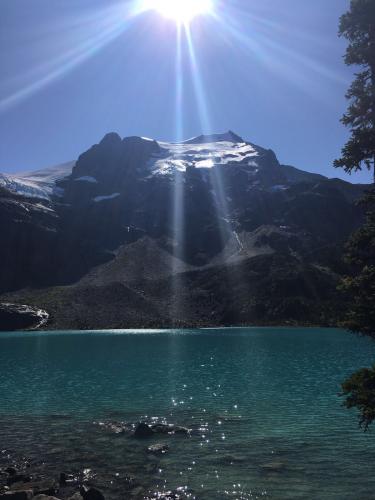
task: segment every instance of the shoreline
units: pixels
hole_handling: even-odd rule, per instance
[[[197,332],[206,332],[218,330],[226,331],[233,330],[314,330],[318,329],[331,330],[340,330],[344,332],[348,332],[350,331],[340,326],[298,325],[289,326],[283,325],[261,325],[257,326],[254,325],[250,326],[224,326],[202,327],[188,327],[150,328],[147,327],[143,328],[117,328],[95,329],[54,329],[42,328],[38,329],[8,330],[0,330],[0,334],[26,334],[56,334],[60,333],[69,334],[81,334],[122,333],[127,334],[148,333],[152,334],[165,333],[169,333],[174,331],[183,332],[192,332],[193,330]]]

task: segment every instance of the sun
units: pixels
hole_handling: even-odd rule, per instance
[[[179,24],[188,24],[195,17],[211,12],[213,8],[213,0],[152,0],[148,2],[149,8],[155,10],[165,17],[173,20]]]

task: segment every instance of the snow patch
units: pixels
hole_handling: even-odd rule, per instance
[[[236,231],[233,231],[233,233],[238,244],[239,250],[241,253],[244,249],[243,243],[242,243],[238,234]]]
[[[33,207],[41,211],[50,212],[50,213],[54,213],[54,210],[49,207],[46,206],[40,203],[36,203],[38,204],[33,205]]]
[[[15,174],[0,175],[0,184],[10,191],[14,193],[25,197],[42,199],[50,201],[52,195],[62,196],[61,191],[59,195],[59,189],[56,185],[57,182],[69,176],[72,172],[75,162],[69,162],[64,164],[40,170]]]
[[[270,189],[270,190],[275,192],[279,191],[282,191],[288,189],[288,186],[284,185],[273,185]]]
[[[121,193],[114,193],[110,195],[100,196],[98,196],[94,198],[94,202],[100,202],[108,200],[111,200],[116,198],[121,195],[119,194]]]
[[[97,184],[98,183],[97,179],[91,176],[84,176],[74,179],[76,181],[80,181],[84,182],[93,183]]]
[[[214,166],[214,162],[213,159],[209,158],[207,158],[207,159],[196,162],[195,165],[196,168],[211,168]]]
[[[234,136],[228,134],[213,136],[203,136],[208,140],[220,139],[215,142],[195,142],[192,140],[180,143],[173,143],[159,142],[163,153],[152,156],[148,164],[151,175],[173,175],[176,171],[185,172],[188,166],[206,170],[210,169],[216,166],[230,166],[235,164],[242,165],[247,168],[257,166],[257,159],[261,152],[254,146],[241,140],[240,142],[234,142]]]

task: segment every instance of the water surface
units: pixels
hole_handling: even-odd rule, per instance
[[[340,382],[354,370],[372,364],[375,359],[375,343],[340,330],[316,329],[282,329],[250,328],[237,329],[146,331],[63,332],[0,334],[0,439],[3,463],[7,456],[24,456],[51,474],[63,470],[89,469],[110,500],[124,498],[124,490],[133,492],[133,498],[143,498],[148,490],[163,490],[186,487],[193,497],[210,500],[264,498],[285,499],[369,500],[375,497],[375,442],[371,433],[364,434],[358,430],[356,414],[343,409],[339,396]],[[168,422],[186,426],[193,430],[191,437],[175,436],[160,436],[146,442],[137,440],[126,434],[117,434],[98,424],[110,422],[134,423],[141,420]],[[151,443],[168,443],[170,452],[162,456],[149,455],[146,450]]]

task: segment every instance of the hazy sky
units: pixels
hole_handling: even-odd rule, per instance
[[[341,171],[332,169],[332,162],[338,155],[348,134],[338,120],[346,108],[345,92],[352,78],[352,71],[345,67],[342,58],[346,42],[337,38],[338,17],[348,8],[349,0],[215,0],[215,15],[196,18],[190,25],[191,47],[183,29],[179,46],[176,25],[152,11],[135,15],[137,1],[80,0],[0,0],[0,171],[11,172],[40,168],[74,159],[108,132],[116,130],[121,136],[139,135],[170,141],[210,132],[220,132],[231,129],[248,140],[275,151],[281,162],[330,176],[347,177]],[[357,182],[370,180],[368,173],[351,176]]]

